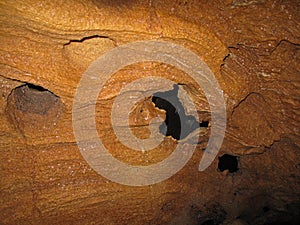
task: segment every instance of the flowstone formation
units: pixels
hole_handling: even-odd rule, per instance
[[[203,1],[199,0],[128,1],[88,0],[48,1],[24,0],[20,1],[0,1],[0,203],[0,224],[196,224],[253,224],[257,225],[294,224],[299,221],[300,195],[299,179],[300,113],[300,6],[297,0],[280,1],[250,0]],[[204,171],[198,171],[199,162],[205,152],[211,129],[211,109],[203,90],[183,71],[169,64],[149,61],[132,64],[114,72],[99,94],[95,109],[95,120],[98,136],[113,157],[126,164],[148,166],[162,161],[171,155],[175,147],[182,142],[178,136],[178,113],[159,97],[147,96],[134,106],[128,116],[131,131],[137,137],[145,139],[150,136],[149,124],[153,118],[160,117],[166,122],[164,142],[152,151],[135,151],[123,145],[117,138],[111,125],[111,112],[114,101],[124,86],[139,78],[155,76],[171,80],[192,98],[199,118],[192,117],[183,105],[178,104],[192,124],[185,137],[199,126],[201,131],[198,141],[186,144],[196,146],[194,154],[183,168],[167,180],[154,184],[140,187],[128,186],[113,182],[97,173],[81,155],[73,133],[72,110],[77,87],[84,73],[91,64],[105,53],[122,45],[143,40],[165,41],[182,46],[196,54],[209,67],[219,84],[226,102],[227,125],[223,144],[211,165]],[[170,93],[166,90],[150,90],[156,93]],[[104,67],[109,68],[111,61]]]

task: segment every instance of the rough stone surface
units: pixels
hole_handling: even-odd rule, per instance
[[[298,0],[276,1],[261,0],[191,1],[186,0],[112,1],[104,0],[32,1],[2,1],[0,3],[0,201],[0,224],[232,224],[295,224],[299,218],[300,196],[299,178],[300,114],[300,5]],[[72,103],[77,86],[84,72],[93,61],[110,49],[130,42],[150,39],[167,41],[182,45],[199,55],[214,73],[226,97],[227,125],[225,140],[218,156],[230,154],[238,157],[239,171],[232,173],[218,171],[218,157],[205,172],[198,172],[198,165],[208,140],[209,128],[202,136],[192,158],[184,168],[168,180],[154,185],[139,187],[126,186],[111,182],[91,169],[78,150],[72,130]],[[96,115],[97,127],[100,138],[105,138],[104,143],[114,157],[131,164],[148,165],[159,161],[170,155],[177,141],[168,136],[160,148],[145,154],[131,150],[121,145],[116,138],[110,125],[110,112],[114,99],[123,86],[138,78],[150,76],[159,76],[171,79],[180,84],[195,100],[200,121],[210,120],[209,106],[201,89],[183,72],[169,65],[150,62],[131,65],[118,71],[102,91],[97,102]],[[147,126],[151,118],[165,114],[151,103],[149,98],[137,105],[130,115],[130,123],[135,136],[146,138],[149,133]]]

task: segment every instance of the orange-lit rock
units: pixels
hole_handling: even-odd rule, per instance
[[[112,1],[104,0],[26,1],[1,1],[0,12],[0,159],[0,224],[225,224],[295,224],[299,215],[299,171],[300,121],[299,117],[300,101],[300,31],[299,2],[295,0],[284,1],[246,0],[204,1],[174,1],[170,0],[158,1]],[[194,52],[210,67],[226,96],[227,120],[226,137],[218,155],[228,154],[238,157],[238,170],[234,173],[218,171],[218,158],[203,172],[198,172],[198,166],[209,136],[209,127],[202,133],[192,158],[183,169],[169,179],[157,184],[139,187],[127,186],[112,182],[96,173],[81,155],[74,137],[72,125],[72,105],[77,86],[84,72],[93,61],[109,50],[126,43],[150,39],[167,41],[181,45]],[[148,153],[132,151],[118,142],[110,125],[110,111],[114,100],[123,86],[140,77],[157,76],[172,79],[181,86],[195,101],[200,121],[210,121],[210,108],[202,91],[184,72],[169,65],[153,62],[135,64],[118,71],[107,83],[98,98],[96,110],[96,119],[99,135],[113,156],[124,162],[140,165],[148,165],[162,160],[170,155],[177,141],[170,137],[166,138],[161,147]],[[149,118],[160,114],[164,117],[164,112],[156,108],[147,97],[144,102],[140,102],[129,116],[133,133],[140,137],[147,138]]]

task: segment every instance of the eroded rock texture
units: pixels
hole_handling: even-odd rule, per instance
[[[0,46],[0,224],[295,224],[299,219],[300,189],[299,185],[300,69],[300,32],[299,1],[236,0],[216,1],[181,0],[117,1],[100,0],[36,1],[0,1]],[[72,104],[77,86],[84,72],[93,61],[112,48],[131,42],[150,39],[169,41],[186,47],[201,57],[214,73],[226,97],[227,117],[227,126],[225,139],[218,156],[204,172],[198,172],[198,166],[209,136],[209,126],[200,139],[193,157],[184,168],[168,180],[154,185],[139,187],[126,186],[112,182],[94,172],[81,155],[72,132]],[[110,125],[110,112],[114,99],[123,86],[138,78],[150,76],[159,76],[175,80],[195,101],[200,121],[210,121],[210,108],[202,91],[185,73],[171,66],[160,63],[150,62],[132,65],[117,71],[97,98],[96,119],[99,136],[114,157],[130,164],[148,165],[162,160],[170,155],[178,141],[170,137],[166,138],[161,147],[145,153],[130,150],[117,140]],[[165,116],[164,112],[155,107],[150,98],[138,104],[129,117],[133,133],[143,139],[149,136],[148,126],[150,119],[159,115]],[[231,165],[238,161],[237,169],[218,171],[219,157],[225,154],[232,156],[227,162]]]

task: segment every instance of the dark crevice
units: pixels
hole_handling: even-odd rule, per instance
[[[98,35],[92,35],[90,36],[84,37],[80,39],[74,39],[68,40],[70,41],[66,43],[62,46],[65,46],[70,45],[70,44],[75,42],[76,43],[81,43],[87,40],[98,38],[101,38],[108,39],[114,42],[115,44],[115,40],[114,40],[108,36]]]
[[[183,139],[196,129],[202,126],[204,127],[208,127],[209,123],[208,121],[204,121],[200,123],[196,120],[194,116],[185,114],[184,108],[179,99],[178,94],[179,86],[175,84],[172,90],[164,92],[159,92],[153,94],[152,101],[155,105],[155,106],[166,111],[166,118],[164,122],[160,127],[160,132],[167,136],[171,136],[175,139],[179,140]],[[182,121],[179,119],[182,118]]]
[[[299,43],[295,43],[286,39],[283,39],[281,40],[276,44],[274,48],[270,50],[270,55],[274,53],[282,44],[287,43],[287,44],[299,47],[300,45]]]
[[[221,67],[223,67],[224,66],[226,61],[231,55],[231,53],[228,53],[223,59],[223,64],[222,62]]]
[[[219,157],[218,167],[219,171],[224,172],[222,171],[228,170],[230,174],[238,171],[238,158],[235,156],[227,154],[222,155],[224,156]]]
[[[28,83],[24,85],[21,86],[27,86],[29,89],[38,91],[42,92],[47,91],[51,92],[50,91],[40,86]]]
[[[300,44],[298,43],[293,42],[287,39],[282,39],[278,41],[274,40],[267,40],[259,42],[260,43],[273,41],[271,42],[276,42],[275,46],[271,48],[267,51],[269,52],[268,55],[271,55],[276,49],[282,45],[282,44],[287,43],[294,46],[300,46]],[[258,49],[260,47],[258,46],[253,46],[253,43],[252,45],[244,43],[237,43],[236,46],[228,46],[228,49],[234,49],[236,50],[242,48],[254,49]],[[256,44],[255,42],[254,44]]]
[[[239,49],[238,46],[240,44],[237,44],[237,46],[233,46],[233,45],[226,47],[229,49],[233,49],[238,50]]]
[[[41,93],[45,92],[50,93],[57,98],[58,98],[60,97],[53,92],[48,89],[45,88],[39,85],[31,84],[33,83],[24,82],[24,84],[20,86],[19,86],[12,90],[13,91],[19,88],[23,88],[24,87],[30,90],[31,91],[39,92]]]
[[[234,113],[237,108],[251,96],[253,95],[257,95],[263,98],[264,100],[264,98],[260,93],[256,92],[249,92],[248,94],[235,105],[234,106],[231,113],[231,115],[232,117]]]

